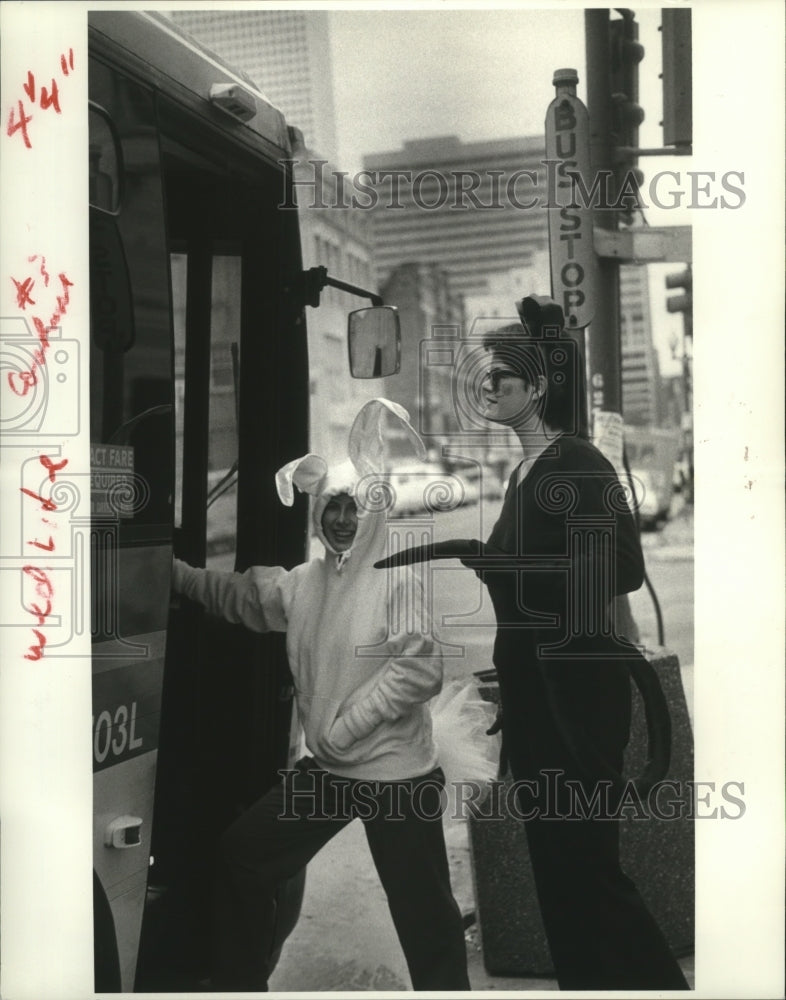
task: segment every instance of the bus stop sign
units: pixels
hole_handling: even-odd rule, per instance
[[[594,314],[597,262],[593,244],[591,197],[584,197],[595,189],[587,183],[590,173],[589,122],[587,109],[576,96],[577,72],[572,69],[555,70],[553,81],[557,94],[547,109],[545,124],[546,154],[549,170],[548,219],[552,296],[563,309],[566,329],[582,329],[590,323]]]

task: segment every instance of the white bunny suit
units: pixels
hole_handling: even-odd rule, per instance
[[[436,766],[437,756],[431,733],[431,718],[426,704],[442,687],[442,660],[432,640],[418,581],[409,569],[396,576],[373,569],[373,563],[386,554],[387,521],[385,510],[371,511],[357,494],[359,483],[373,490],[376,471],[373,450],[375,434],[374,417],[387,410],[407,420],[406,411],[380,400],[366,405],[354,425],[351,440],[357,466],[350,460],[329,470],[323,459],[311,454],[288,465],[278,472],[277,481],[281,500],[292,504],[292,484],[316,497],[312,507],[313,530],[325,547],[325,554],[288,571],[280,567],[253,567],[242,574],[195,569],[175,560],[173,589],[204,606],[210,612],[255,631],[286,631],[288,657],[294,680],[297,707],[307,746],[320,766],[340,776],[381,780],[398,780],[424,774]],[[322,528],[322,515],[330,499],[343,492],[357,499],[358,529],[350,550],[338,554],[330,545]],[[407,624],[396,629],[398,619],[406,614]]]
[[[279,567],[253,567],[241,574],[195,569],[175,560],[172,589],[202,604],[208,611],[257,631],[285,631],[299,717],[310,754],[227,831],[222,842],[217,895],[217,944],[212,989],[266,990],[275,931],[275,896],[282,881],[299,871],[331,837],[356,815],[363,819],[372,855],[385,889],[415,990],[469,990],[462,920],[452,895],[438,799],[444,776],[438,765],[427,702],[441,690],[443,669],[415,575],[408,569],[396,576],[372,568],[387,551],[386,508],[374,510],[374,491],[383,467],[382,427],[386,415],[393,415],[422,455],[422,443],[410,426],[407,412],[396,404],[379,398],[363,406],[350,431],[349,461],[329,469],[321,458],[310,454],[283,467],[275,479],[283,503],[292,504],[295,487],[313,496],[313,528],[326,552],[289,571]],[[344,492],[356,500],[358,527],[350,549],[341,553],[332,548],[322,528],[322,515],[331,498]],[[371,811],[347,809],[347,789],[354,804],[362,787]]]

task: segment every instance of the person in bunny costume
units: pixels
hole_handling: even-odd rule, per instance
[[[309,754],[225,832],[219,849],[212,990],[266,990],[273,954],[277,889],[354,818],[361,818],[415,990],[470,990],[461,913],[452,893],[441,815],[444,772],[439,768],[428,703],[442,688],[443,666],[416,578],[410,570],[391,581],[372,566],[385,553],[387,541],[386,507],[367,502],[384,468],[384,421],[396,420],[422,458],[424,450],[405,409],[383,398],[363,405],[349,433],[349,460],[333,467],[312,453],[285,465],[275,476],[279,497],[287,506],[293,504],[295,488],[312,496],[312,527],[325,552],[289,571],[279,567],[252,567],[243,574],[196,569],[176,559],[174,563],[172,590],[203,605],[207,611],[256,631],[285,631],[298,713]],[[409,623],[404,630],[397,629],[400,614]]]

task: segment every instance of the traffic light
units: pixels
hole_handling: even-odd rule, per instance
[[[663,118],[662,125],[664,146],[692,146],[692,69],[691,52],[692,38],[690,9],[669,9],[662,10],[662,70]]]
[[[638,67],[644,56],[644,47],[638,42],[638,27],[633,10],[618,7],[621,17],[609,21],[609,55],[612,144],[614,157],[615,199],[618,208],[620,221],[626,224],[632,223],[640,203],[638,191],[643,179],[643,172],[637,167],[638,132],[645,115],[643,109],[639,104]]]
[[[666,276],[665,281],[666,287],[670,289],[683,289],[682,294],[668,297],[666,304],[668,313],[682,313],[686,336],[692,336],[692,271],[689,265],[684,271]]]

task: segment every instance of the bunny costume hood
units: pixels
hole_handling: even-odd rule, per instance
[[[330,467],[318,456],[309,455],[281,469],[277,475],[278,494],[284,503],[291,504],[293,495],[292,484],[313,497],[311,508],[312,531],[325,548],[325,560],[338,572],[344,571],[346,564],[354,556],[355,562],[384,548],[386,532],[385,510],[377,511],[367,494],[375,491],[375,481],[373,476],[366,477],[348,460]],[[331,499],[341,494],[345,494],[355,499],[357,515],[357,531],[349,547],[341,551],[335,549],[326,535],[322,523],[324,512]]]
[[[411,426],[408,413],[403,407],[387,399],[377,398],[366,403],[357,414],[349,434],[348,459],[330,467],[319,455],[310,454],[287,464],[276,474],[276,484],[281,502],[290,507],[294,500],[294,487],[314,497],[311,514],[313,531],[325,547],[327,557],[339,572],[354,552],[356,562],[384,550],[388,492],[382,478],[385,463],[384,420],[392,418],[406,434],[415,454],[421,459],[425,457],[423,442]],[[335,550],[325,535],[321,519],[331,498],[343,493],[352,497],[357,505],[358,528],[351,546],[340,553]]]
[[[407,411],[389,400],[373,399],[361,408],[350,431],[347,461],[330,467],[321,457],[311,453],[286,465],[275,475],[279,497],[286,506],[294,503],[295,488],[312,496],[312,529],[324,544],[326,553],[288,571],[280,567],[252,567],[242,575],[194,569],[176,561],[172,586],[216,614],[257,631],[286,631],[287,651],[295,685],[298,712],[308,748],[319,765],[340,776],[390,781],[414,777],[431,771],[438,763],[427,702],[441,690],[443,667],[417,577],[408,566],[396,574],[380,573],[372,564],[386,554],[387,529],[383,431],[388,420],[397,421],[420,458],[425,457],[423,443],[410,424]],[[320,523],[329,500],[341,492],[356,500],[358,527],[350,549],[338,553],[330,544]]]

